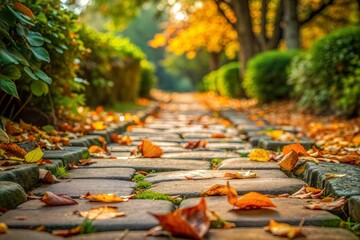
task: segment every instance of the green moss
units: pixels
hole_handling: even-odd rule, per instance
[[[140,182],[137,182],[137,184],[136,188],[140,190],[145,189],[146,189],[150,188],[153,184],[149,182],[142,181],[138,181]]]
[[[211,169],[213,170],[217,170],[220,164],[224,159],[216,158],[215,158],[211,160]]]
[[[54,172],[53,174],[54,174],[56,178],[60,178],[60,179],[65,177],[69,175],[69,172],[66,167],[62,166],[61,167],[57,167]]]
[[[182,199],[175,199],[172,197],[168,195],[151,191],[145,191],[136,195],[135,199],[144,199],[161,200],[166,200],[171,202],[176,205],[178,205],[181,203]]]
[[[240,156],[241,157],[243,158],[248,157],[248,153],[241,153]]]
[[[137,174],[135,175],[134,175],[133,179],[131,180],[135,182],[144,181],[144,179],[147,177],[141,174]]]

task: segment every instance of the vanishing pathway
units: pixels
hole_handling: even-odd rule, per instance
[[[137,170],[156,172],[145,177],[145,181],[153,184],[148,190],[184,198],[179,207],[166,200],[156,200],[136,199],[121,203],[112,203],[108,204],[78,200],[78,205],[55,207],[46,207],[38,200],[30,200],[0,217],[0,222],[5,222],[11,229],[32,229],[44,225],[48,231],[55,229],[70,229],[82,223],[84,219],[72,213],[78,210],[83,211],[105,205],[118,207],[120,211],[124,211],[127,216],[108,220],[96,220],[93,224],[97,230],[97,234],[75,236],[67,239],[168,239],[164,238],[142,237],[145,231],[157,225],[157,221],[147,212],[166,213],[178,208],[196,205],[200,199],[200,192],[216,184],[225,184],[228,180],[240,195],[252,191],[273,195],[297,192],[306,182],[296,178],[290,178],[283,173],[275,162],[254,162],[243,156],[252,150],[252,145],[239,137],[238,129],[220,124],[217,117],[192,94],[178,94],[173,97],[172,102],[163,105],[156,118],[149,119],[144,128],[136,127],[129,133],[133,141],[131,146],[108,145],[112,155],[118,159],[93,159],[97,163],[75,170],[71,170],[68,179],[56,184],[40,186],[32,191],[35,195],[42,196],[46,190],[59,194],[67,194],[75,199],[89,191],[93,194],[104,193],[114,193],[118,195],[131,195],[137,184],[131,180]],[[227,221],[235,223],[236,229],[211,229],[204,239],[284,239],[273,236],[262,229],[272,219],[297,226],[303,218],[305,222],[303,231],[306,237],[301,239],[358,239],[350,232],[340,228],[333,228],[339,225],[341,218],[329,212],[309,210],[302,207],[308,200],[274,198],[273,201],[278,208],[254,210],[234,210],[225,197],[206,197],[208,207]],[[149,159],[129,157],[129,152],[141,143],[141,138],[147,138],[162,148],[165,154],[160,158]],[[236,125],[243,126],[248,137],[260,129],[243,115],[232,111],[225,111],[221,113]],[[12,230],[7,235],[0,235],[0,239],[60,239],[49,234],[26,230]],[[253,170],[258,176],[253,179],[226,180],[222,177],[225,172],[242,170]],[[199,139],[208,141],[207,149],[187,150],[182,147],[189,141],[198,141]],[[222,133],[233,137],[223,139],[211,138],[213,133]],[[224,160],[215,167],[213,158]],[[211,179],[189,180],[185,178],[203,178],[208,175]],[[129,228],[129,233],[124,237],[122,232]],[[350,184],[350,190],[357,188]],[[19,216],[26,216],[20,221]]]

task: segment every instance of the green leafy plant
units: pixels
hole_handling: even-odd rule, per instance
[[[140,64],[141,68],[141,77],[140,90],[139,95],[142,97],[149,97],[150,95],[150,90],[156,85],[157,81],[157,79],[155,75],[155,68],[153,64],[146,60],[142,60]]]
[[[132,179],[132,181],[136,182],[145,181],[143,180],[147,177],[141,174],[136,174]]]
[[[174,198],[168,195],[147,190],[137,194],[135,198],[136,199],[145,199],[162,200],[166,200],[171,202],[176,205],[180,205],[182,199],[176,198]]]
[[[225,160],[223,159],[217,158],[213,158],[215,159],[212,159],[210,163],[211,165],[211,169],[213,170],[217,170],[221,162]]]
[[[359,237],[360,235],[360,223],[358,222],[352,222],[350,218],[346,218],[348,219],[345,221],[341,221],[340,226],[341,227],[353,232],[355,234]]]
[[[80,234],[88,234],[95,233],[96,231],[96,230],[93,225],[93,223],[95,219],[91,220],[87,218],[85,218],[81,224],[80,226],[81,228]]]
[[[248,96],[255,98],[261,103],[267,103],[276,100],[289,98],[292,91],[292,86],[287,83],[288,74],[287,69],[291,62],[292,58],[299,53],[296,51],[290,51],[286,52],[273,50],[273,51],[264,52],[257,55],[249,61],[246,70],[245,78],[243,82],[243,86]]]
[[[54,174],[53,172],[54,176],[60,179],[66,177],[70,174],[67,168],[63,166],[59,167],[57,167],[54,172]]]

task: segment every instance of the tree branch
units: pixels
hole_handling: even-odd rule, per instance
[[[319,8],[314,11],[313,10],[307,18],[300,21],[299,24],[301,26],[307,23],[313,19],[313,18],[319,14],[329,6],[333,4],[334,4],[335,0],[330,0],[326,3],[323,3]]]
[[[226,15],[224,11],[221,7],[220,4],[223,3],[228,5],[228,3],[226,1],[222,0],[215,0],[214,2],[216,3],[218,10],[218,11],[226,20],[233,28],[235,30],[238,32],[237,28],[236,27],[235,23],[231,22],[231,21]]]

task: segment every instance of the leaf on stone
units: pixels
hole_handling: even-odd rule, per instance
[[[76,214],[88,219],[93,220],[93,219],[100,220],[112,219],[113,218],[121,217],[127,215],[123,212],[119,212],[117,207],[105,206],[101,206],[103,207],[93,208],[88,211],[75,211],[74,214]]]
[[[324,191],[324,190],[319,189],[311,187],[305,184],[300,190],[291,195],[289,194],[283,194],[278,196],[278,197],[283,198],[290,198],[307,199],[319,199],[321,198]]]
[[[150,141],[145,139],[143,139],[141,145],[140,145],[133,151],[132,151],[131,155],[135,155],[138,153],[139,153],[145,158],[154,158],[161,157],[162,153],[163,155],[163,150],[158,146],[154,144]]]
[[[212,133],[211,138],[226,138],[226,135],[223,133]]]
[[[326,179],[339,178],[346,176],[346,174],[341,174],[327,173],[325,176]]]
[[[40,200],[50,206],[58,206],[73,205],[78,204],[77,201],[76,201],[70,197],[65,195],[59,195],[46,191],[44,195]]]
[[[189,141],[184,147],[186,149],[191,149],[206,148],[206,146],[208,142],[203,140],[200,140],[196,142]]]
[[[255,192],[250,192],[246,194],[239,198],[237,192],[229,191],[231,186],[230,185],[228,181],[227,183],[228,190],[227,194],[228,202],[232,205],[238,209],[257,209],[265,207],[276,207],[272,201],[271,202],[270,198],[262,194]]]
[[[251,159],[249,160],[257,161],[266,162],[270,160],[271,160],[271,156],[268,152],[267,150],[263,149],[255,149],[250,152],[248,156]]]
[[[67,230],[53,230],[51,233],[52,235],[64,237],[69,237],[74,236],[80,234],[81,230],[82,230],[82,226],[78,226],[71,229]]]
[[[229,189],[226,185],[216,184],[215,184],[208,189],[201,192],[201,196],[224,196],[228,194]],[[234,194],[237,194],[236,189],[232,187],[230,187],[230,191]]]
[[[101,147],[96,145],[93,145],[89,147],[88,150],[90,154],[102,153],[106,153],[106,150],[105,149]]]
[[[319,160],[317,158],[309,156],[301,156],[300,155],[299,160],[305,161],[308,161],[313,162],[317,164],[319,163]]]
[[[321,200],[317,201],[312,201],[308,203],[310,204],[304,205],[305,208],[315,210],[325,210],[329,211],[342,210],[347,201],[345,198],[346,197],[341,197],[336,200],[335,200],[331,198],[325,198]]]
[[[32,19],[35,19],[33,12],[27,7],[22,4],[18,2],[15,2],[13,6],[18,10]]]
[[[249,170],[245,172],[239,172],[241,171],[234,173],[232,173],[226,172],[224,175],[225,178],[238,179],[252,178],[256,178],[256,173],[255,173],[250,170]]]
[[[87,159],[83,159],[79,160],[79,165],[82,166],[89,165],[97,163],[90,158]]]
[[[25,162],[32,163],[34,163],[38,161],[43,158],[44,152],[40,149],[42,148],[38,147],[37,148],[29,152],[24,156],[25,160]]]
[[[50,171],[43,169],[39,169],[39,180],[44,183],[54,184],[55,183],[60,182]]]
[[[0,143],[0,150],[2,150],[4,151],[3,155],[4,155],[9,159],[19,160],[24,161],[25,155],[27,154],[25,150],[16,144],[14,143]]]
[[[0,234],[4,234],[5,233],[9,231],[7,230],[9,230],[7,225],[5,223],[1,222],[0,223]]]
[[[284,156],[281,161],[277,163],[280,167],[282,169],[288,171],[290,171],[294,169],[299,159],[298,157],[298,153],[296,151],[292,150],[290,150],[292,151],[285,155]]]
[[[299,236],[304,236],[301,231],[301,226],[297,227],[294,227],[286,223],[282,223],[276,222],[277,221],[271,219],[268,226],[264,227],[264,230],[267,231],[271,232],[273,235],[277,236],[286,237],[290,239],[293,239]]]
[[[187,174],[184,176],[186,180],[199,180],[210,179],[215,178],[215,176],[208,172],[200,170],[196,171],[193,171],[188,174]]]
[[[200,201],[198,205],[190,207],[175,210],[174,212],[162,215],[152,214],[159,222],[163,229],[169,232],[174,236],[185,237],[197,240],[202,240],[202,237],[208,232],[210,225],[210,220],[207,215],[207,211],[206,201],[204,197]]]
[[[84,198],[91,201],[98,202],[104,202],[108,203],[115,202],[124,202],[128,201],[128,198],[122,198],[113,194],[98,194],[96,195],[88,195]]]
[[[296,152],[298,155],[299,156],[309,156],[309,153],[307,153],[306,149],[298,142],[294,144],[291,144],[284,146],[282,152],[284,156],[291,152],[292,150]]]
[[[93,122],[91,125],[91,126],[93,129],[94,130],[100,131],[102,130],[106,130],[107,128],[107,127],[104,123],[103,121],[96,121],[98,122]]]
[[[124,135],[126,136],[116,134],[112,134],[111,136],[112,142],[117,143],[121,145],[131,145],[132,141],[130,136],[128,135]]]

